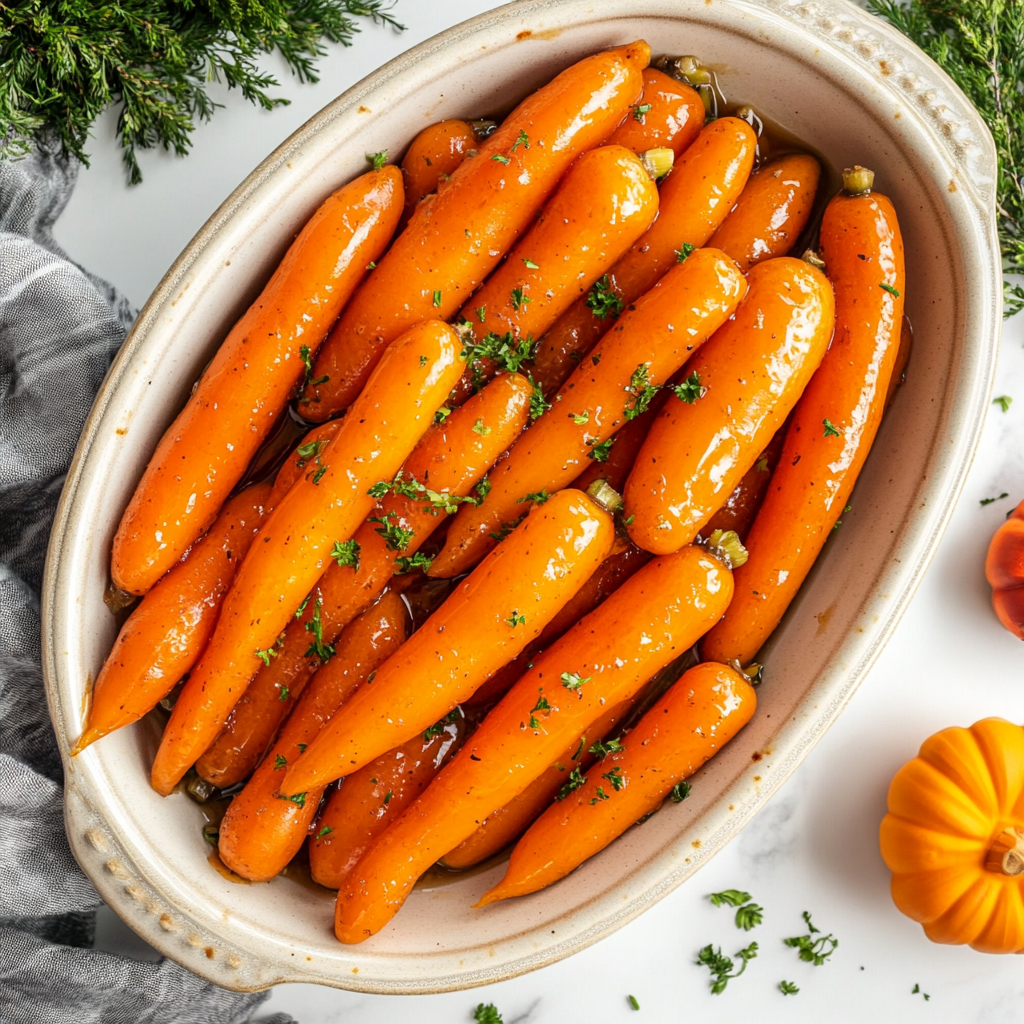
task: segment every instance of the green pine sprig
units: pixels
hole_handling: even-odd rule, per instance
[[[957,3],[952,0],[869,0],[869,11],[884,18],[918,45],[941,67],[967,95],[992,133],[998,156],[997,213],[1004,274],[1024,274],[1024,84],[1024,0],[973,0]],[[1024,286],[1004,279],[1005,315],[1009,317],[1024,309]]]
[[[391,0],[59,0],[0,0],[0,157],[12,158],[25,153],[34,135],[53,131],[66,151],[88,164],[86,145],[94,121],[109,104],[118,106],[117,134],[131,185],[142,181],[136,150],[158,147],[183,155],[188,152],[197,120],[209,120],[217,106],[206,90],[211,82],[222,82],[265,110],[290,102],[270,93],[280,82],[259,67],[259,56],[277,50],[299,82],[317,82],[316,59],[326,55],[325,41],[350,46],[362,17],[403,29],[390,13]]]

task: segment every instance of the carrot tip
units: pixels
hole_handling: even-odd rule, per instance
[[[473,908],[481,908],[490,904],[506,898],[506,894],[503,894],[501,890],[501,882],[500,884],[487,892],[479,899],[477,903],[473,904]]]
[[[88,728],[83,731],[81,735],[70,751],[70,756],[74,757],[104,735],[94,728]]]

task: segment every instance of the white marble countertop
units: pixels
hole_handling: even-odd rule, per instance
[[[911,608],[848,709],[765,810],[713,862],[641,918],[577,956],[533,974],[481,990],[433,996],[393,997],[361,995],[308,985],[280,986],[265,1008],[287,1010],[303,1024],[449,1024],[470,1020],[477,1002],[494,1002],[508,1023],[713,1020],[722,1024],[827,1019],[833,1024],[930,1021],[1017,1024],[1024,1019],[1024,969],[1017,958],[986,956],[962,947],[933,946],[889,901],[889,877],[878,851],[877,834],[890,778],[930,733],[993,715],[1024,723],[1024,646],[999,626],[991,610],[982,564],[989,537],[1024,491],[1024,314],[1006,325],[995,393],[1018,399],[1005,415],[994,406],[957,511]],[[284,83],[293,105],[266,114],[230,95],[209,125],[200,125],[188,160],[143,153],[144,185],[127,189],[114,142],[114,117],[108,113],[96,126],[91,168],[84,171],[55,235],[74,260],[114,283],[140,306],[173,260],[218,205],[259,161],[325,103],[380,64],[449,25],[498,5],[490,0],[401,0],[395,14],[409,26],[404,34],[369,26],[351,50],[332,48],[317,86]],[[693,965],[697,949],[711,941],[731,955],[754,938],[761,950],[744,975],[719,996],[709,994],[706,970]],[[841,941],[832,959],[820,968],[801,963],[781,939],[803,933],[802,910]],[[765,923],[749,934],[735,930],[730,910],[712,908],[704,895],[728,887],[748,890],[765,909]],[[144,957],[152,954],[109,913],[101,916],[99,941],[102,947]],[[783,996],[776,987],[783,978],[799,985],[799,995]],[[1011,497],[982,507],[978,500],[1007,491]],[[627,1004],[630,993],[640,1002],[638,1015]],[[266,62],[284,80],[283,63]]]

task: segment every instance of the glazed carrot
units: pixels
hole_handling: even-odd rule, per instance
[[[309,848],[310,869],[314,881],[328,888],[338,889],[362,854],[374,840],[428,785],[455,753],[465,737],[466,725],[465,719],[457,709],[429,729],[371,762],[343,780],[339,788],[330,795],[316,824]]]
[[[650,47],[641,41],[583,59],[523,101],[481,147],[475,157],[463,161],[442,189],[419,205],[409,223],[351,301],[317,359],[313,378],[329,377],[329,381],[309,390],[299,409],[305,417],[322,421],[342,411],[354,400],[384,348],[392,339],[425,317],[451,318],[531,223],[575,157],[605,140],[642,91],[642,71],[649,61]]]
[[[553,492],[570,483],[587,464],[587,458],[606,454],[608,441],[619,427],[644,409],[660,386],[728,319],[746,292],[746,282],[732,260],[716,250],[702,248],[674,268],[623,316],[586,362],[577,369],[556,396],[552,406],[521,438],[491,474],[491,489],[479,506],[461,508],[450,528],[445,546],[430,568],[430,575],[451,576],[466,571],[494,546],[497,537],[523,514],[530,496]]]
[[[810,154],[790,154],[770,161],[756,170],[750,177],[734,207],[708,244],[720,248],[734,258],[744,272],[757,263],[789,253],[806,226],[813,208],[821,171],[819,162]]]
[[[473,345],[511,334],[510,344],[538,337],[579,297],[585,295],[593,284],[647,229],[658,211],[658,191],[648,171],[632,151],[620,146],[602,146],[583,154],[573,163],[537,221],[490,278],[467,302],[457,318],[467,324]],[[481,379],[494,375],[496,364],[486,357],[474,361],[456,390],[455,401],[469,393]]]
[[[703,395],[694,401],[669,401],[651,428],[624,490],[629,535],[639,547],[661,555],[691,542],[755,462],[796,403],[827,349],[834,323],[833,291],[824,275],[803,260],[785,257],[756,265],[749,273],[749,294],[734,316],[687,366],[688,380],[696,373]]]
[[[277,788],[287,763],[294,761],[332,715],[342,708],[356,690],[406,639],[408,618],[404,604],[396,594],[386,591],[375,605],[353,620],[338,638],[336,654],[313,679],[277,739],[243,790],[231,802],[220,825],[218,851],[223,862],[234,872],[253,881],[266,881],[278,874],[297,853],[316,814],[323,790],[311,791],[300,802],[282,798]]]
[[[736,201],[750,175],[758,139],[748,124],[738,118],[725,117],[708,124],[676,163],[660,189],[659,217],[590,294],[572,305],[540,340],[531,371],[547,397],[555,392],[614,323],[614,315],[640,298],[675,265],[686,247],[701,248],[717,230]]]
[[[100,738],[137,720],[150,711],[196,663],[214,629],[225,594],[258,529],[267,506],[270,485],[258,483],[228,501],[210,529],[152,589],[125,622],[96,679],[84,731],[71,753],[76,754]]]
[[[436,190],[440,182],[450,176],[466,157],[467,152],[475,148],[478,140],[473,128],[468,122],[456,119],[448,119],[429,126],[421,131],[412,142],[402,160],[401,165],[405,189],[405,207],[402,220],[408,220],[421,200]]]
[[[821,227],[821,248],[836,295],[836,331],[832,345],[797,406],[769,492],[749,533],[750,559],[738,578],[737,602],[706,641],[706,658],[750,661],[775,628],[805,578],[844,509],[878,430],[900,338],[905,284],[904,252],[899,227],[890,201],[880,194],[869,192],[835,197],[828,206]]]
[[[317,456],[324,456],[329,445],[341,428],[341,419],[318,425],[308,432],[277,471],[270,497],[270,508],[276,507],[300,478],[313,473],[319,468],[316,463]]]
[[[748,470],[727,500],[713,515],[702,532],[708,536],[718,529],[736,532],[741,541],[745,541],[747,535],[767,492],[772,476],[780,457],[787,427],[783,425],[773,436],[752,467]]]
[[[122,518],[113,542],[111,574],[117,587],[142,595],[171,567],[212,521],[304,378],[306,368],[371,261],[380,256],[395,230],[404,197],[399,169],[380,166],[343,187],[324,202],[296,238],[260,296],[224,340],[188,402],[162,437]]]
[[[567,488],[539,507],[478,567],[379,671],[372,684],[357,694],[342,717],[334,719],[290,770],[281,788],[290,795],[353,772],[429,727],[471,695],[486,679],[523,650],[594,571],[611,548],[614,537],[613,518],[584,493]]]
[[[402,478],[408,485],[414,480],[431,488],[436,500],[428,500],[425,494],[390,493],[381,499],[372,517],[355,532],[349,558],[333,562],[317,584],[306,610],[285,627],[283,639],[267,666],[262,666],[233,711],[221,733],[195,765],[201,777],[222,788],[248,777],[310,677],[321,665],[311,633],[316,614],[323,644],[330,645],[354,616],[373,603],[395,573],[415,564],[418,549],[447,516],[453,502],[468,497],[496,458],[513,442],[527,422],[532,388],[519,374],[503,374],[441,423],[430,428],[402,467]],[[303,445],[306,472],[315,469],[316,454]],[[390,542],[383,522],[391,524]]]
[[[463,870],[478,864],[494,855],[518,838],[559,796],[563,799],[575,788],[577,781],[595,760],[596,743],[611,736],[616,727],[626,716],[633,704],[632,699],[620,703],[609,710],[583,734],[576,738],[557,761],[507,804],[489,815],[475,832],[442,859],[441,863],[450,869]]]
[[[397,912],[418,877],[437,860],[472,835],[487,816],[507,804],[556,761],[574,738],[585,733],[607,708],[631,697],[648,679],[691,646],[722,614],[732,595],[732,574],[717,558],[691,546],[671,556],[653,560],[555,644],[534,660],[534,667],[523,676],[424,793],[367,851],[340,891],[334,928],[340,941],[358,943],[381,929]]]
[[[677,159],[694,142],[704,124],[705,108],[700,95],[689,86],[652,67],[643,70],[643,89],[641,98],[607,140],[607,144],[621,145],[638,154],[657,148],[670,148]]]
[[[258,542],[250,549],[225,599],[219,623],[204,654],[190,676],[174,708],[156,756],[151,775],[153,788],[166,795],[215,739],[263,658],[269,663],[277,638],[331,561],[332,546],[347,542],[374,505],[368,491],[377,481],[391,479],[431,423],[434,412],[462,372],[458,337],[446,324],[428,320],[405,333],[390,348],[331,445],[329,460],[320,462],[316,471],[293,487],[260,530]]]
[[[689,777],[726,744],[749,722],[756,708],[756,694],[746,678],[735,669],[707,661],[689,670],[626,736],[623,750],[609,753],[588,774],[586,783],[562,801],[553,804],[529,829],[514,849],[504,879],[482,897],[477,906],[537,891],[561,879],[605,847],[644,816],[656,810],[680,781]]]

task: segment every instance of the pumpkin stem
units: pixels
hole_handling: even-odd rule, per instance
[[[996,837],[986,856],[985,866],[988,870],[1010,876],[1016,876],[1024,873],[1024,829],[1017,827],[1008,827]]]

